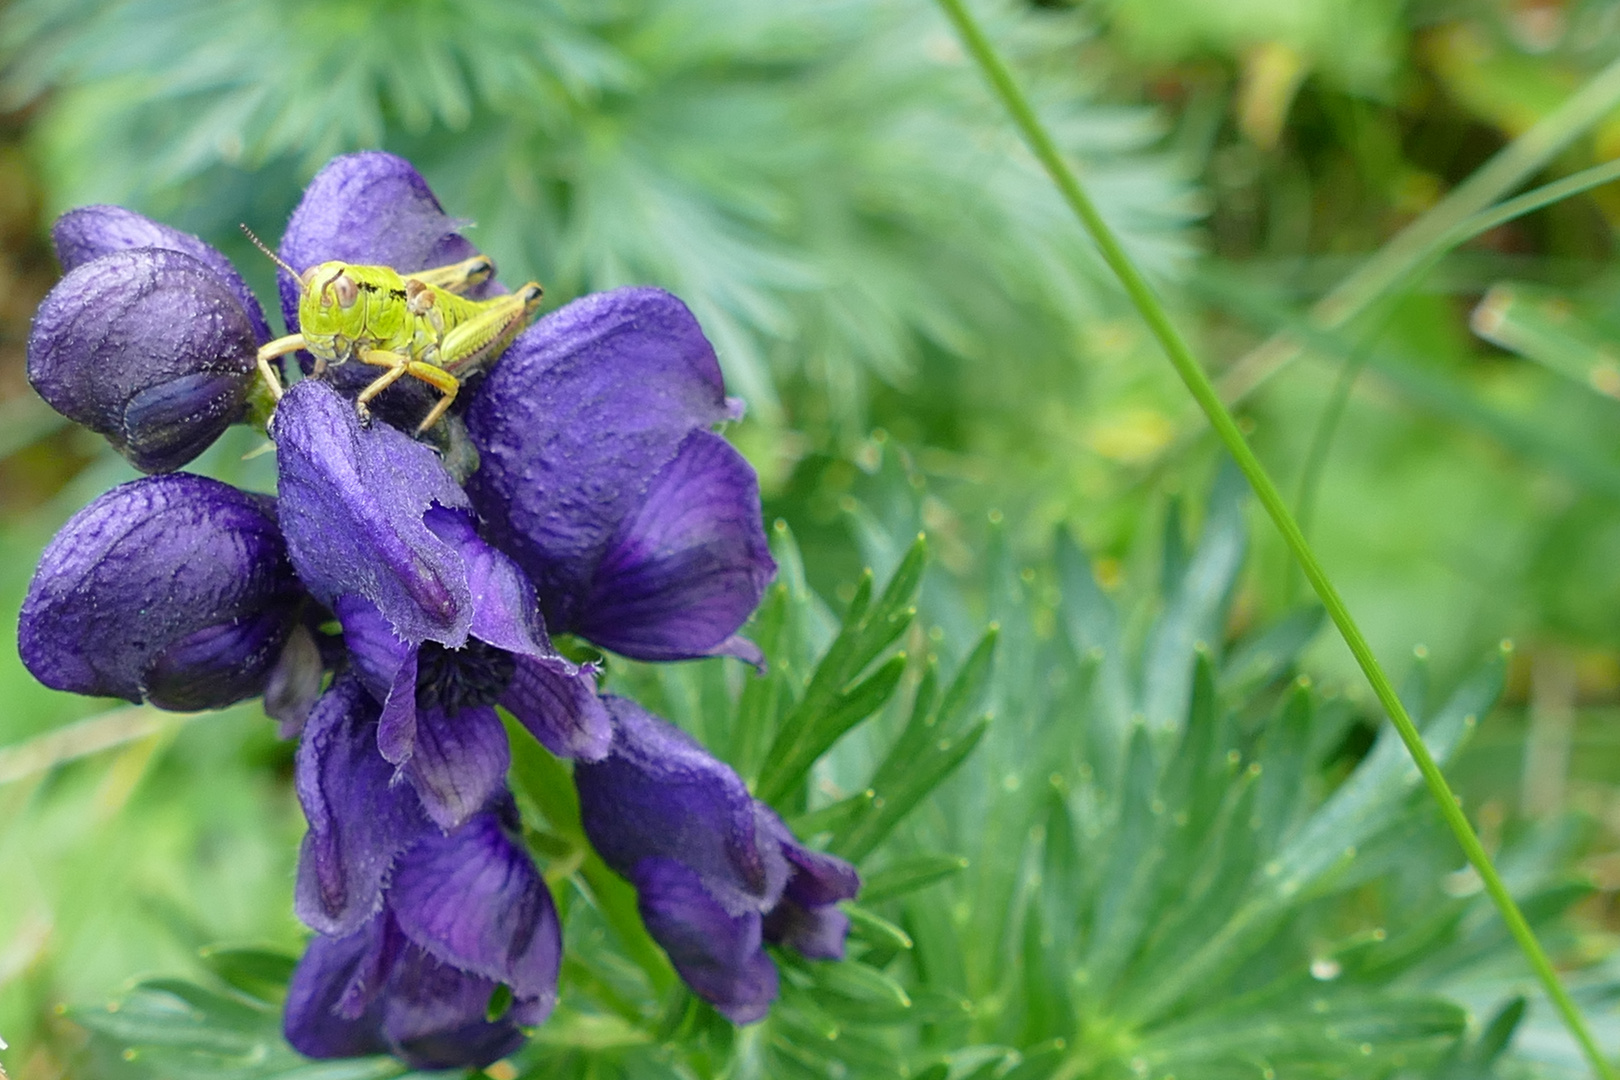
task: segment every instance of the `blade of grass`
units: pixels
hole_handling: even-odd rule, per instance
[[[1605,67],[1559,107],[1516,138],[1312,306],[1310,319],[1319,327],[1335,330],[1359,315],[1437,251],[1461,241],[1451,239],[1458,225],[1477,215],[1543,167],[1576,138],[1620,104],[1620,63],[1619,59]],[[1240,359],[1221,379],[1220,398],[1228,404],[1235,404],[1300,355],[1304,347],[1291,336],[1278,334]]]
[[[1221,440],[1236,461],[1328,611],[1418,767],[1443,816],[1569,1030],[1600,1077],[1613,1080],[1615,1074],[1597,1046],[1580,1013],[1490,859],[1359,628],[1301,532],[1279,490],[1244,439],[1232,415],[1146,281],[1097,210],[993,46],[961,0],[937,0],[1031,148],[1089,234]],[[1503,165],[1498,158],[1465,186],[1490,192],[1488,203],[1508,173],[1516,179],[1527,167],[1522,161]],[[1601,95],[1590,85],[1577,96],[1585,101],[1599,95],[1607,105],[1620,100],[1620,62],[1600,76]],[[1425,235],[1420,241],[1407,240],[1395,257],[1384,260],[1395,267],[1394,278],[1429,251],[1431,240]],[[1553,140],[1544,132],[1538,142],[1562,144],[1572,132]],[[1365,270],[1353,279],[1380,282],[1386,278],[1367,274]],[[1468,217],[1475,205],[1470,200],[1456,217]],[[1382,286],[1367,293],[1369,298],[1380,294]],[[1449,232],[1451,220],[1445,220],[1441,232]],[[1404,253],[1415,248],[1416,258]]]

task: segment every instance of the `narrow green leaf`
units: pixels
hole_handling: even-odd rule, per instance
[[[958,855],[920,855],[901,860],[867,877],[861,890],[859,898],[864,905],[873,905],[905,896],[959,874],[968,867],[968,860]]]
[[[955,771],[972,753],[990,727],[990,720],[986,717],[957,737],[942,739],[925,750],[890,791],[879,790],[870,807],[847,832],[836,837],[829,849],[859,863],[932,791]]]
[[[876,795],[875,790],[867,789],[821,808],[788,819],[788,823],[795,835],[805,840],[825,832],[833,832],[844,828],[869,809]]]
[[[282,1000],[298,958],[276,951],[263,949],[210,946],[199,950],[199,959],[212,974],[237,990],[268,1003],[277,1004]]]
[[[782,801],[801,781],[819,757],[852,728],[881,709],[893,694],[906,667],[904,654],[892,658],[852,689],[834,699],[827,710],[813,717],[804,724],[791,744],[780,748],[773,746],[759,780],[757,794],[764,801],[774,805]]]
[[[846,960],[841,962],[812,964],[813,978],[820,989],[868,1006],[910,1009],[912,1003],[910,997],[900,985],[886,974],[857,961]]]
[[[841,906],[850,921],[850,933],[852,937],[874,947],[904,951],[912,950],[914,944],[909,936],[899,927],[864,907],[853,903],[847,903]]]

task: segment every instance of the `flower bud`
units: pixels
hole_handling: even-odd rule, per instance
[[[118,697],[180,711],[223,707],[261,692],[291,630],[304,596],[290,566],[270,500],[207,478],[180,474],[136,480],[110,490],[72,518],[46,548],[21,610],[18,648],[28,670],[49,687],[88,695]]]
[[[76,266],[50,291],[36,314],[28,344],[28,378],[40,395],[62,414],[107,437],[139,470],[154,473],[176,470],[207,448],[227,427],[243,418],[256,376],[257,339],[253,323],[230,287],[196,257],[168,249],[139,248],[109,253]]]

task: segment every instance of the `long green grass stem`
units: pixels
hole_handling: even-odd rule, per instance
[[[1240,467],[1324,605],[1410,753],[1443,816],[1560,1015],[1600,1078],[1614,1080],[1615,1076],[1553,966],[1501,878],[1359,628],[1307,542],[1279,490],[1244,439],[1232,415],[1147,282],[1096,209],[997,52],[961,0],[937,0],[1031,148],[1097,246],[1217,434]],[[1615,82],[1620,85],[1620,67],[1614,69]]]

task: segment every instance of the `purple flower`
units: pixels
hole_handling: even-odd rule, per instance
[[[814,958],[841,959],[848,922],[836,902],[855,897],[860,882],[854,868],[840,859],[804,848],[766,805],[750,796],[740,777],[681,731],[627,699],[609,697],[615,735],[610,756],[598,763],[578,763],[574,774],[586,834],[606,863],[636,886],[642,916],[650,933],[668,952],[678,972],[695,992],[737,1023],[761,1019],[777,994],[777,975],[762,943],[780,943]]]
[[[310,825],[301,853],[296,905],[299,917],[319,931],[293,975],[283,1024],[290,1044],[311,1057],[325,1058],[387,1052],[423,1069],[486,1065],[522,1045],[524,1028],[543,1022],[555,1003],[562,942],[556,912],[544,881],[520,843],[518,813],[503,785],[458,827],[443,832],[427,820],[411,787],[393,783],[394,769],[376,750],[380,708],[357,678],[341,675],[313,709],[298,752],[295,782]],[[496,1016],[490,1010],[502,985],[510,992],[510,1006]]]
[[[762,529],[756,474],[739,454],[708,428],[740,412],[725,396],[716,356],[685,304],[659,289],[627,288],[582,298],[542,320],[517,340],[474,398],[465,419],[482,461],[467,490],[490,535],[539,585],[548,625],[636,659],[668,661],[723,653],[759,661],[752,645],[733,636],[757,606],[775,570]]]
[[[221,707],[263,692],[306,596],[294,574],[276,520],[274,502],[207,478],[179,474],[135,480],[105,493],[69,521],[45,550],[21,611],[18,648],[28,669],[47,686],[89,695],[119,697],[184,711]]]
[[[505,778],[510,756],[500,705],[557,755],[576,758],[587,829],[607,860],[637,884],[646,923],[696,990],[739,1021],[758,1018],[775,996],[776,975],[761,942],[785,943],[810,956],[840,956],[847,924],[835,905],[858,887],[852,867],[804,848],[725,766],[630,702],[597,696],[594,666],[573,664],[552,648],[547,626],[643,661],[759,653],[736,636],[773,576],[753,469],[711,428],[741,412],[725,395],[714,352],[684,304],[657,289],[623,289],[577,301],[531,328],[457,401],[482,464],[465,489],[434,450],[385,422],[421,414],[399,383],[379,397],[375,423],[359,423],[351,393],[375,374],[346,364],[289,388],[268,423],[280,470],[275,500],[185,474],[145,479],[112,491],[72,520],[46,553],[24,609],[20,637],[25,662],[49,685],[181,708],[215,707],[260,692],[289,733],[303,727],[295,783],[310,826],[300,855],[295,910],[318,933],[293,978],[285,1021],[289,1041],[316,1058],[389,1051],[419,1069],[486,1064],[511,1051],[554,1004],[561,941],[551,897],[523,846]],[[260,309],[226,259],[200,241],[115,207],[94,207],[64,216],[55,237],[67,275],[41,308],[30,343],[30,377],[53,405],[106,435],[144,470],[175,469],[246,412],[257,345],[271,336]],[[475,255],[408,162],[372,152],[336,159],[311,183],[282,240],[282,256],[298,269],[334,259],[417,271]],[[309,633],[330,612],[342,627],[341,643]],[[297,287],[283,274],[282,305],[292,321]]]
[[[69,212],[53,226],[53,240],[67,275],[52,289],[35,316],[28,344],[28,377],[41,396],[62,414],[107,437],[137,468],[154,473],[176,470],[209,446],[227,426],[244,419],[256,377],[255,352],[270,334],[258,303],[225,257],[202,241],[118,207],[94,206]]]
[[[574,666],[550,648],[533,587],[512,561],[479,538],[466,497],[429,447],[382,423],[361,427],[352,406],[324,383],[308,379],[287,391],[272,421],[280,472],[279,506],[292,562],[310,592],[338,616],[356,672],[383,709],[378,731],[380,752],[409,779],[434,822],[453,829],[484,805],[501,783],[509,762],[506,733],[493,707],[501,703],[556,754],[601,757],[611,736],[608,717],[595,693],[593,669]]]

